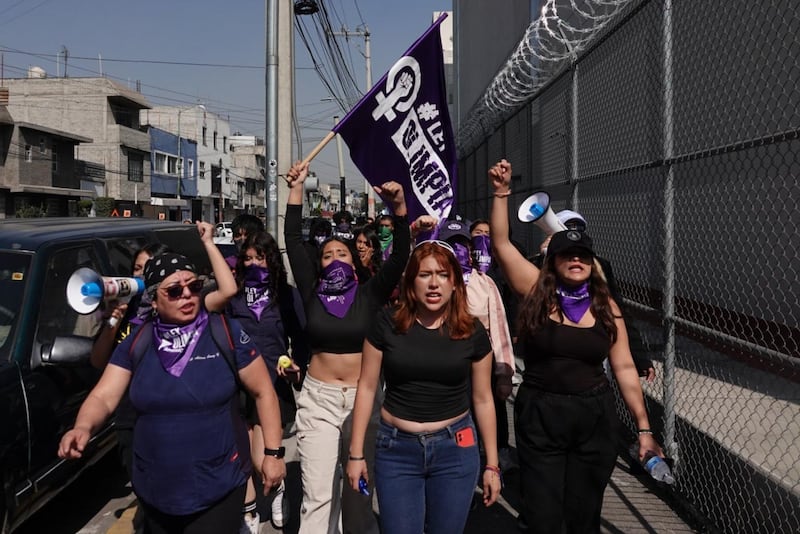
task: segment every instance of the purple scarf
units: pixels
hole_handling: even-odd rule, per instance
[[[327,312],[339,318],[343,318],[354,301],[356,292],[358,286],[353,266],[335,259],[328,266],[323,269],[317,291],[317,295]]]
[[[485,235],[477,235],[472,238],[472,243],[474,251],[475,261],[477,268],[480,272],[485,273],[489,270],[492,260],[490,250],[490,243],[491,245],[490,237]]]
[[[162,323],[157,315],[153,321],[154,335],[154,340],[157,344],[156,350],[162,365],[167,372],[176,377],[180,377],[189,361],[200,338],[208,323],[208,313],[202,308],[194,321],[182,326]]]
[[[244,288],[247,306],[259,321],[264,310],[270,304],[270,294],[268,285],[269,279],[269,270],[265,267],[252,264],[246,268],[244,284]]]
[[[591,300],[588,288],[588,282],[586,282],[575,288],[568,288],[559,284],[556,290],[557,295],[562,311],[571,322],[578,323],[589,308],[591,304]]]

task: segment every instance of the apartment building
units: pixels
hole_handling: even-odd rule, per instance
[[[140,128],[139,111],[151,107],[143,95],[107,78],[47,78],[41,69],[32,70],[28,78],[7,79],[3,82],[9,93],[7,109],[14,121],[46,128],[57,137],[65,133],[78,138],[74,146],[74,184],[78,189],[87,191],[86,197],[102,196],[115,198],[119,212],[140,214],[143,206],[150,203],[150,165],[145,165],[150,153],[150,141],[148,133]]]

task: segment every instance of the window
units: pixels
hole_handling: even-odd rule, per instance
[[[53,142],[52,146],[51,169],[51,173],[54,177],[58,174],[59,158],[58,146],[57,143]]]
[[[166,154],[160,153],[156,153],[155,156],[154,171],[160,173],[165,174],[167,171],[167,158]]]
[[[46,142],[44,137],[40,137],[39,144],[39,152],[45,155],[46,151]]]
[[[202,129],[202,144],[203,146],[207,146],[207,127],[203,126]]]
[[[194,165],[194,160],[190,159],[188,160],[187,161],[188,167],[187,169],[188,173],[188,177],[189,179],[193,179],[195,178]]]
[[[144,182],[143,178],[144,174],[143,170],[144,166],[144,159],[143,155],[128,152],[128,180],[134,182]]]
[[[30,145],[25,145],[25,161],[28,162],[32,162],[32,146]]]
[[[205,179],[205,162],[200,160],[199,165],[199,175],[200,179]]]
[[[218,134],[215,130],[213,133],[213,147],[216,151],[217,148],[217,144]]]
[[[177,157],[173,156],[168,156],[167,161],[167,173],[171,175],[178,175],[178,167],[177,163],[178,161]]]
[[[223,136],[223,152],[226,153],[227,153],[227,137],[225,136]]]

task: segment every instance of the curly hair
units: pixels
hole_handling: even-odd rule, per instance
[[[557,312],[563,323],[564,315],[559,303],[556,292],[558,281],[555,265],[555,255],[548,255],[543,264],[537,282],[523,300],[520,305],[517,322],[520,338],[524,340],[529,338],[544,328],[553,312]],[[612,345],[617,339],[617,328],[613,311],[610,303],[611,299],[608,285],[599,269],[595,258],[589,281],[589,292],[591,299],[590,309],[594,317],[598,320],[609,335]]]
[[[447,327],[450,339],[465,339],[472,335],[475,327],[474,319],[468,310],[466,288],[459,264],[452,252],[434,242],[423,242],[415,248],[409,259],[401,282],[399,302],[393,316],[395,328],[398,333],[405,334],[410,328],[416,319],[420,305],[414,291],[414,283],[419,271],[422,260],[431,256],[447,271],[454,282],[454,291],[444,310],[445,318],[442,325]]]
[[[244,262],[247,257],[247,251],[253,249],[259,256],[265,256],[269,277],[268,285],[271,298],[277,303],[279,298],[280,288],[287,284],[287,273],[283,262],[278,244],[271,234],[265,231],[259,231],[248,236],[241,248],[237,258],[236,275],[237,286],[240,291],[243,290],[246,273]]]

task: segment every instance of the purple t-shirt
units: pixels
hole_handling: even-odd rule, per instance
[[[148,348],[134,368],[131,345],[138,336],[134,333],[115,349],[109,363],[133,371],[130,387],[130,400],[138,416],[134,433],[133,487],[140,499],[167,514],[184,515],[206,509],[234,489],[244,484],[251,470],[246,428],[238,412],[238,387],[232,371],[213,339],[209,326],[203,333],[183,373],[178,378],[165,371],[156,353],[154,345]],[[235,347],[236,367],[241,370],[261,355],[246,333],[235,320],[228,320]],[[145,323],[142,328],[153,328],[152,323]]]

